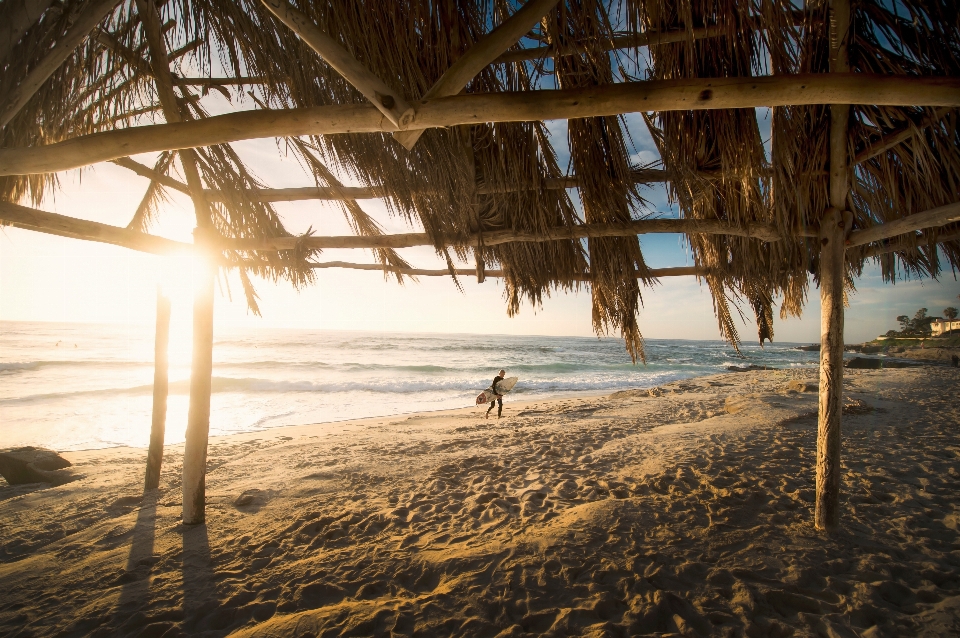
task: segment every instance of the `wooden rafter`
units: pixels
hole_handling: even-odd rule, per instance
[[[616,36],[602,43],[602,50],[607,51],[647,47],[724,36],[730,32],[722,26],[712,25],[708,26],[659,32],[651,31],[636,35]],[[582,53],[581,48],[575,45],[560,49],[553,45],[534,47],[504,53],[494,60],[496,64],[537,60],[549,57],[571,56]],[[801,25],[809,18],[801,11],[792,11],[790,17],[791,23],[794,27]],[[747,25],[754,30],[762,28],[760,20],[754,20]]]
[[[344,186],[339,188],[321,187],[300,187],[276,189],[264,189],[248,192],[246,196],[255,201],[270,202],[303,201],[310,200],[375,199],[393,196],[378,187],[350,187]],[[189,195],[188,186],[172,177],[160,173],[128,157],[114,159],[110,161],[139,175]],[[632,175],[636,183],[650,183],[667,181],[665,172],[659,169],[644,169],[633,170]],[[568,176],[560,178],[547,178],[542,188],[549,190],[559,190],[578,187],[580,183],[578,176]],[[517,185],[494,186],[481,184],[477,188],[477,194],[486,194],[518,192],[529,187]],[[218,190],[204,190],[208,201],[222,201],[225,197]]]
[[[99,23],[114,10],[120,0],[93,0],[82,9],[70,29],[61,37],[40,62],[33,66],[26,77],[0,101],[0,127],[6,126],[27,103],[39,89],[75,50]]]
[[[0,201],[0,223],[49,234],[118,245],[135,250],[159,254],[192,250],[195,246],[152,235],[91,221],[83,220]],[[584,225],[566,229],[556,229],[553,234],[540,235],[502,231],[483,234],[484,246],[497,245],[514,241],[541,241],[651,233],[702,233],[773,238],[775,231],[770,225],[750,229],[732,228],[718,221],[674,219],[654,219],[635,222],[628,228],[599,225]],[[291,237],[265,241],[253,240],[224,240],[216,248],[240,250],[283,250],[295,248],[300,241],[307,247],[322,248],[398,248],[435,245],[424,232],[370,237],[357,236],[327,237]],[[946,213],[938,209],[914,215],[875,228],[884,230],[868,241],[855,244],[861,245],[944,225],[960,219],[960,203],[949,206],[954,212]],[[871,246],[866,249],[866,256],[904,249],[900,243]],[[939,243],[956,240],[955,233],[941,235],[935,240]],[[475,246],[479,237],[471,236],[458,243],[465,246]],[[907,228],[903,221],[912,221]]]
[[[452,272],[447,269],[433,269],[399,268],[385,267],[378,264],[362,264],[339,261],[312,263],[311,267],[315,269],[325,269],[330,268],[349,269],[395,273],[411,276],[449,276]],[[691,276],[702,275],[704,271],[695,267],[670,267],[668,268],[651,269],[643,276],[655,278],[681,276]],[[466,269],[458,268],[453,270],[453,274],[460,276],[472,276],[476,274],[475,269]],[[501,278],[505,276],[504,270],[485,270],[485,277]],[[590,281],[589,277],[576,279],[578,281]]]
[[[645,111],[700,110],[812,104],[850,103],[854,104],[960,106],[960,78],[879,76],[853,73],[654,81],[619,83],[581,89],[530,91],[498,94],[460,95],[423,102],[411,127],[430,128],[484,122],[529,121],[579,118]],[[396,130],[375,108],[364,105],[341,105],[298,109],[244,111],[188,122],[137,127],[88,135],[41,147],[0,150],[0,175],[12,175],[57,172],[144,152],[182,149],[256,138],[371,132],[392,132]]]
[[[719,220],[669,219],[647,219],[634,221],[628,224],[586,224],[548,229],[541,232],[494,231],[443,242],[450,245],[475,246],[481,242],[486,247],[518,242],[537,242],[606,237],[617,237],[664,233],[715,234],[752,237],[766,241],[778,241],[780,237],[773,225],[759,224],[747,228],[731,226]],[[222,240],[221,245],[224,249],[257,251],[270,250],[356,248],[404,248],[420,246],[435,246],[436,242],[426,233],[402,233],[379,236],[317,236]]]
[[[328,64],[370,101],[395,126],[404,126],[413,115],[413,109],[398,92],[390,88],[378,77],[358,61],[334,39],[315,25],[306,15],[296,9],[286,0],[262,0],[264,6],[289,28],[293,31]]]
[[[876,242],[923,229],[943,226],[951,223],[960,221],[960,201],[919,213],[902,217],[896,220],[851,233],[848,242],[848,246],[853,247]]]
[[[864,258],[876,257],[890,253],[910,251],[925,246],[931,246],[948,242],[956,241],[960,241],[960,231],[937,234],[935,238],[932,236],[919,238],[914,242],[903,241],[891,243],[882,243],[870,246],[865,249],[861,255]]]
[[[184,243],[136,231],[91,221],[83,220],[0,201],[0,223],[29,230],[65,237],[115,245],[138,251],[161,255],[182,253],[195,249],[192,244]]]
[[[22,0],[18,2],[10,2],[9,7],[5,7],[4,19],[0,24],[0,65],[1,67],[12,50],[29,28],[35,25],[52,2],[52,0]]]
[[[535,25],[556,5],[558,0],[529,0],[520,9],[495,29],[481,39],[451,66],[427,92],[421,99],[425,100],[456,95],[479,73],[503,52],[514,44]],[[424,129],[394,132],[395,139],[408,149],[412,149],[424,131]]]
[[[854,164],[858,165],[884,153],[911,138],[918,132],[935,124],[948,114],[953,109],[943,108],[937,110],[931,115],[927,117],[918,125],[906,124],[882,137],[875,142],[858,153],[854,160]]]

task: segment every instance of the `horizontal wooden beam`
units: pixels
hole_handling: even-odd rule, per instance
[[[452,273],[447,269],[425,269],[386,267],[378,264],[361,264],[339,261],[312,263],[311,268],[317,269],[336,268],[387,272],[411,276],[448,276]],[[695,267],[671,267],[673,268],[649,269],[649,276],[655,278],[679,276],[690,276],[701,275],[705,272]],[[461,276],[472,276],[476,274],[476,269],[454,269],[454,274]],[[504,270],[486,270],[484,273],[485,277],[504,277]],[[577,278],[578,281],[590,281],[589,277]]]
[[[851,233],[847,245],[853,247],[875,242],[928,228],[938,227],[955,222],[960,222],[960,201],[919,213],[903,217],[897,220],[878,225]]]
[[[730,235],[756,238],[765,241],[778,241],[780,237],[773,225],[759,224],[749,227],[736,227],[717,220],[663,219],[648,219],[634,221],[627,224],[584,224],[576,226],[546,229],[542,232],[522,231],[491,231],[482,234],[482,244],[487,247],[518,242],[537,242],[606,237],[628,237],[642,234],[673,233]],[[224,239],[221,245],[225,249],[255,251],[290,250],[297,248],[312,249],[343,249],[404,248],[436,245],[426,233],[404,233],[378,236],[326,236],[284,237],[269,239]],[[443,243],[448,245],[477,246],[481,241],[481,236],[473,235],[460,239],[450,239]]]
[[[601,43],[601,50],[606,51],[647,47],[725,36],[730,32],[723,26],[712,25],[711,26],[665,31],[648,31],[640,34],[615,36]],[[493,63],[508,63],[542,59],[548,57],[555,57],[579,55],[588,49],[574,44],[561,49],[551,45],[527,48],[503,53]],[[793,11],[789,17],[791,24],[796,26],[804,23],[805,17],[803,11]],[[754,30],[761,28],[760,20],[755,20],[748,24]]]
[[[64,237],[111,244],[143,252],[162,255],[179,253],[194,250],[193,245],[131,230],[34,209],[7,202],[0,201],[0,225],[7,225]]]
[[[607,116],[631,112],[721,109],[813,104],[855,104],[941,106],[960,106],[960,78],[891,76],[831,73],[806,75],[627,82],[579,89],[460,95],[422,102],[408,129],[443,127],[488,122],[532,121]],[[92,134],[41,147],[0,149],[0,176],[58,172],[139,153],[190,148],[260,138],[348,133],[393,132],[399,129],[386,120],[376,108],[366,105],[339,105],[298,109],[244,111],[187,122],[143,126]]]
[[[262,189],[248,192],[247,196],[256,201],[271,202],[317,200],[374,199],[393,196],[378,187],[296,187],[280,189]],[[151,168],[127,157],[110,161],[139,175],[189,195],[187,186],[175,178],[157,172]],[[630,173],[636,183],[667,182],[666,172],[659,169],[636,169]],[[547,178],[540,188],[547,190],[559,190],[578,187],[580,183],[578,176],[567,176],[559,178]],[[480,184],[477,189],[477,194],[490,194],[526,191],[531,189],[527,186],[515,184],[502,185],[488,185]],[[223,193],[217,190],[207,189],[205,195],[209,201],[221,201],[225,199]]]
[[[222,86],[263,84],[266,80],[262,77],[257,76],[251,77],[239,77],[235,78],[225,77],[213,77],[209,78],[203,77],[179,77],[173,76],[173,84],[177,86]]]
[[[931,237],[920,238],[919,241],[914,244],[903,241],[894,243],[882,244],[867,247],[862,254],[863,258],[877,257],[886,254],[906,251],[921,247],[953,241],[960,241],[960,231],[956,231],[951,233],[942,233],[937,236],[935,240]]]

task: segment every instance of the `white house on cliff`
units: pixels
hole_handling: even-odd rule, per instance
[[[960,330],[960,319],[952,320],[948,320],[937,318],[930,323],[931,333],[932,336],[939,336],[952,330]]]

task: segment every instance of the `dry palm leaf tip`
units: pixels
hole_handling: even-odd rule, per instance
[[[697,274],[709,287],[722,335],[736,345],[739,339],[730,304],[743,302],[755,312],[760,342],[773,338],[773,302],[782,298],[781,315],[801,313],[812,279],[819,284],[822,221],[831,209],[849,210],[843,280],[848,290],[870,259],[879,263],[885,278],[937,275],[960,264],[960,134],[960,11],[954,1],[853,0],[849,3],[783,0],[557,0],[442,2],[431,0],[262,0],[9,0],[0,7],[0,196],[3,222],[69,236],[134,245],[133,237],[149,233],[171,188],[193,196],[201,239],[218,253],[223,268],[238,269],[250,307],[257,309],[251,275],[306,285],[313,280],[318,253],[339,240],[289,234],[271,202],[307,197],[338,200],[358,240],[343,245],[371,248],[380,267],[400,280],[417,272],[394,249],[419,243],[433,245],[455,278],[454,259],[475,261],[478,280],[494,273],[505,280],[508,314],[557,290],[590,286],[595,331],[620,333],[633,359],[644,358],[639,322],[641,288],[657,282],[637,239],[644,232],[685,232]],[[152,179],[127,229],[95,229],[34,211],[58,188],[57,172],[109,159]],[[295,194],[274,192],[244,162],[231,143],[252,137],[271,137],[314,178],[316,187]],[[639,111],[660,152],[661,166],[636,166],[624,113]],[[425,230],[401,239],[387,235],[356,201],[359,195],[383,197],[389,212]],[[658,224],[640,189],[648,182],[665,182],[680,219]],[[212,116],[203,97],[213,90],[228,98],[236,113]],[[771,140],[762,139],[756,108],[772,107]],[[545,120],[567,119],[566,140],[550,135]],[[154,166],[137,165],[127,155],[159,150]],[[831,199],[831,179],[848,187]]]

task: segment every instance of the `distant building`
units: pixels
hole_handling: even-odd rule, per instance
[[[940,336],[952,330],[960,330],[960,318],[952,321],[939,318],[935,318],[930,324],[931,332],[932,336]]]

